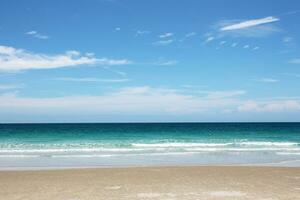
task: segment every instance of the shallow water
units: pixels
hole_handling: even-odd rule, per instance
[[[0,124],[0,168],[4,169],[11,168],[35,168],[78,167],[125,166],[170,165],[267,165],[290,166],[300,166],[300,123],[134,123],[124,124]]]

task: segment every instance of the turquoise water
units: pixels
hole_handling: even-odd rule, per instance
[[[0,168],[18,168],[35,167],[39,168],[48,167],[74,167],[123,166],[156,165],[237,165],[266,165],[299,166],[300,154],[300,123],[132,123],[128,124],[0,124]]]

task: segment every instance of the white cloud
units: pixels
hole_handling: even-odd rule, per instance
[[[300,64],[300,58],[297,58],[290,60],[289,63],[294,64]]]
[[[300,109],[300,102],[296,100],[277,100],[279,101],[260,102],[252,101],[248,101],[238,107],[238,111],[245,112],[280,112],[295,111],[299,111]]]
[[[120,31],[122,29],[120,27],[116,27],[115,30],[116,31]]]
[[[196,36],[198,34],[195,32],[189,32],[191,33],[187,33],[181,40],[178,40],[181,42],[189,38]]]
[[[7,90],[18,89],[24,87],[21,85],[7,84],[0,84],[0,90]]]
[[[92,96],[72,96],[50,97],[31,97],[17,96],[17,93],[4,94],[0,95],[0,118],[12,113],[18,116],[25,116],[29,114],[32,116],[70,116],[75,117],[84,116],[95,116],[101,114],[101,116],[129,116],[150,115],[165,116],[192,115],[205,116],[213,114],[221,115],[225,113],[231,113],[238,116],[239,113],[247,113],[256,112],[260,113],[277,112],[293,112],[300,111],[300,100],[288,100],[254,101],[243,100],[246,91],[241,90],[225,91],[207,91],[200,94],[192,93],[187,93],[187,91],[183,91],[165,88],[157,88],[146,86],[140,87],[131,87],[121,88],[116,91]]]
[[[225,44],[226,44],[227,41],[222,41],[218,44],[221,45],[221,46]]]
[[[30,35],[35,38],[40,39],[49,39],[50,37],[46,35],[41,34],[36,31],[32,30],[34,31],[29,31],[24,34]]]
[[[257,46],[252,49],[253,50],[255,51],[260,49],[261,48]]]
[[[239,44],[237,43],[233,43],[232,42],[231,47],[235,47]]]
[[[173,36],[174,34],[170,32],[157,36],[160,38],[167,38]]]
[[[199,91],[199,93],[204,93],[206,98],[211,99],[212,99],[229,98],[243,95],[247,93],[246,91],[242,90],[236,90],[232,91]]]
[[[177,114],[182,113],[184,114],[204,112],[209,109],[222,109],[229,106],[237,105],[238,101],[230,98],[222,98],[220,99],[208,97],[200,97],[181,93],[171,89],[159,88],[154,88],[147,86],[142,87],[137,87],[121,88],[118,91],[96,96],[72,96],[44,98],[21,97],[14,95],[0,95],[0,107],[1,113],[13,110],[17,111],[19,113],[30,112],[31,114],[38,113],[51,114],[66,113],[70,112],[78,114],[84,112],[84,113],[95,114],[99,113],[104,114],[119,114],[126,113],[127,115],[134,114]]]
[[[106,79],[91,77],[83,77],[79,78],[73,77],[58,77],[60,78],[51,79],[54,80],[64,81],[81,82],[101,82],[114,83],[127,82],[131,80],[129,79]]]
[[[281,40],[285,43],[289,43],[293,41],[293,38],[291,37],[287,37],[289,36],[285,37]]]
[[[242,29],[248,28],[256,26],[263,24],[265,24],[273,22],[279,21],[279,18],[271,16],[263,18],[244,21],[237,23],[236,23],[221,27],[220,30],[221,31],[228,31]]]
[[[170,39],[168,40],[160,40],[156,42],[152,43],[155,45],[163,46],[168,45],[174,42],[172,41],[174,40]]]
[[[198,34],[195,32],[189,32],[191,33],[187,33],[185,36],[186,38],[196,36]]]
[[[283,75],[289,76],[293,77],[300,78],[300,74],[290,73],[284,73]]]
[[[158,65],[165,66],[169,66],[178,64],[178,61],[176,60],[169,60],[167,61],[160,61],[156,64]]]
[[[85,64],[90,65],[90,64],[109,65],[122,65],[129,64],[132,62],[126,59],[117,60],[105,58],[97,58],[90,54],[88,55],[81,55],[81,53],[77,51],[68,51],[63,54],[51,55],[30,52],[23,49],[17,49],[12,47],[6,46],[0,46],[0,71],[17,71],[35,69],[49,69],[65,67],[76,66]]]
[[[217,38],[222,38],[227,36],[236,38],[237,37],[265,37],[274,33],[276,33],[282,31],[281,29],[277,27],[274,23],[267,22],[269,18],[267,17],[268,18],[264,18],[256,20],[250,20],[246,21],[238,20],[225,20],[219,21],[212,26],[213,30],[213,35]],[[278,18],[274,18],[273,20],[274,20]],[[265,23],[261,22],[265,21]]]
[[[214,40],[215,38],[212,36],[208,36],[204,42],[204,43],[208,43]]]
[[[244,45],[243,48],[246,49],[250,48],[250,46],[248,45]]]
[[[275,83],[280,81],[278,79],[270,78],[261,78],[260,79],[256,79],[254,80],[258,82],[271,83]]]
[[[145,30],[137,30],[136,33],[135,37],[136,35],[136,37],[142,35],[149,34],[152,32]]]

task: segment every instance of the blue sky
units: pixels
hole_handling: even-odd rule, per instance
[[[176,1],[166,0],[109,0],[71,1],[43,1],[33,0],[29,1],[3,0],[0,4],[0,122],[76,122],[191,121],[300,121],[300,69],[299,36],[300,2],[295,0],[259,1],[180,0]]]

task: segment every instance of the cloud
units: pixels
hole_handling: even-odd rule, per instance
[[[300,102],[296,100],[284,100],[278,101],[279,100],[275,101],[265,102],[248,101],[238,107],[238,111],[243,112],[278,112],[295,111],[299,111],[300,109]]]
[[[178,40],[181,42],[189,38],[196,36],[198,34],[195,32],[189,32],[191,33],[187,33],[181,40]]]
[[[218,43],[220,44],[218,45],[222,45],[221,46],[227,43],[227,41],[222,41]]]
[[[96,96],[71,96],[39,98],[40,97],[21,97],[14,95],[0,95],[0,107],[1,113],[15,111],[18,113],[31,113],[31,115],[44,113],[45,114],[74,113],[79,114],[83,112],[90,114],[124,114],[128,115],[133,114],[163,114],[180,114],[201,113],[211,109],[221,109],[237,105],[238,101],[226,95],[220,98],[208,96],[209,95],[200,96],[185,94],[172,89],[162,88],[155,88],[147,86],[143,86],[141,87],[131,87],[121,88],[116,91]]]
[[[208,43],[214,40],[216,38],[212,36],[208,36],[205,40],[204,43]]]
[[[245,90],[236,90],[232,91],[199,91],[199,93],[204,93],[206,98],[210,99],[214,99],[227,98],[235,97],[243,95],[247,93]]]
[[[197,35],[197,33],[195,32],[192,32],[188,33],[184,36],[187,38],[192,37]]]
[[[177,60],[169,60],[167,61],[160,61],[157,63],[155,64],[162,66],[168,66],[175,65],[179,63]]]
[[[226,115],[229,113],[233,116],[237,117],[241,116],[240,113],[246,113],[246,115],[255,112],[261,114],[272,112],[296,112],[300,111],[300,101],[295,99],[291,100],[284,99],[267,101],[257,100],[244,100],[246,92],[242,90],[222,91],[205,91],[198,93],[189,93],[189,89],[184,91],[159,87],[140,86],[136,87],[125,87],[109,92],[97,95],[87,95],[48,97],[32,97],[20,96],[16,93],[4,94],[0,95],[0,119],[5,121],[14,120],[26,120],[28,115],[39,118],[35,119],[47,120],[47,117],[55,117],[56,121],[63,119],[67,120],[82,119],[89,116],[92,117],[86,119],[95,120],[100,119],[94,116],[109,116],[120,117],[123,119],[133,120],[129,116],[135,117],[138,116],[166,116],[169,120],[176,116],[203,116],[217,116]],[[146,120],[150,118],[135,118],[135,120]],[[17,116],[13,118],[7,118],[7,116]],[[206,120],[211,118],[202,118]]]
[[[243,48],[246,49],[250,48],[250,45],[244,45]]]
[[[279,21],[279,18],[271,16],[263,18],[244,21],[237,23],[236,23],[221,27],[220,30],[221,31],[227,31],[243,29],[252,27],[273,22]]]
[[[235,42],[231,44],[231,47],[235,47],[239,44]]]
[[[80,82],[99,82],[114,83],[127,82],[131,80],[129,79],[104,79],[92,77],[83,77],[79,78],[71,77],[58,77],[60,78],[55,78],[51,80],[65,81]]]
[[[174,40],[170,39],[168,40],[160,40],[156,42],[152,43],[155,45],[162,46],[168,45],[174,42]]]
[[[289,63],[294,64],[300,64],[300,58],[297,58],[290,60]]]
[[[101,65],[124,65],[129,64],[132,62],[126,59],[117,60],[105,58],[95,58],[92,54],[88,53],[87,55],[83,55],[77,51],[67,51],[62,54],[52,55],[36,53],[30,52],[26,50],[22,49],[17,49],[13,47],[5,46],[0,46],[0,71],[17,71],[35,69],[51,69],[56,68],[76,66],[85,64],[88,65],[96,64]]]
[[[300,74],[290,73],[284,73],[283,75],[297,78],[300,78]]]
[[[293,38],[291,37],[287,37],[289,36],[285,37],[281,40],[285,43],[289,43],[293,41]]]
[[[35,38],[40,39],[49,39],[50,37],[46,35],[41,34],[36,31],[32,30],[34,31],[29,31],[24,34],[30,35]]]
[[[135,36],[135,37],[147,34],[150,34],[152,32],[145,30],[137,30]]]
[[[21,85],[7,84],[0,84],[0,90],[7,90],[18,89],[24,87]]]
[[[269,35],[273,33],[280,32],[281,30],[271,22],[274,22],[279,21],[279,18],[273,17],[265,17],[265,18],[250,20],[242,21],[244,20],[223,20],[216,23],[212,26],[214,33],[213,35],[217,38],[220,38],[228,36],[233,37],[264,37]]]
[[[162,38],[165,38],[172,37],[174,34],[170,32],[167,33],[163,34],[162,34],[157,37],[164,39]]]
[[[254,80],[258,82],[271,83],[276,83],[280,81],[278,79],[268,78],[261,78],[260,79],[256,79]]]
[[[120,31],[122,29],[120,27],[116,27],[115,30],[116,31]]]

